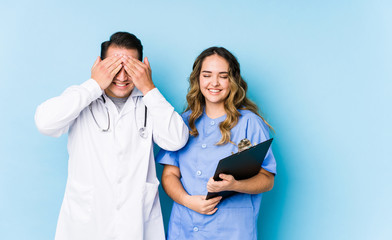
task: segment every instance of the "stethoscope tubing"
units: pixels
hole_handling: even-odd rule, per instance
[[[106,129],[102,128],[99,124],[93,112],[92,106],[92,102],[89,106],[89,109],[94,121],[98,128],[101,132],[108,132],[110,128],[110,116],[109,111],[106,105],[106,101],[103,95],[100,97],[100,101],[101,99],[106,110],[108,122],[108,125]],[[147,122],[147,106],[145,106],[144,113],[144,125],[143,127],[139,129],[139,135],[143,138],[147,138],[148,134],[147,135],[147,130],[146,126]],[[136,110],[135,112],[135,117],[136,115]]]
[[[108,122],[108,125],[106,129],[102,128],[97,121],[93,112],[92,107],[92,102],[89,106],[90,111],[93,118],[98,128],[103,132],[108,132],[110,128],[110,118],[109,111],[105,103],[106,103],[106,101],[104,97],[103,96],[102,94],[101,98],[103,102],[103,104],[106,110]]]

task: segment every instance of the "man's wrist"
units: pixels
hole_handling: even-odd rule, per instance
[[[101,96],[103,91],[100,87],[99,85],[94,79],[90,78],[90,79],[81,84],[81,86],[87,90],[90,94],[91,98],[94,100],[100,96]]]
[[[149,92],[155,88],[156,88],[154,84],[151,85],[142,89],[138,89],[142,92],[143,96],[144,96]]]

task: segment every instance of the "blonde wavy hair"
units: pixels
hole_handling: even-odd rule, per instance
[[[273,130],[270,124],[268,124],[264,118],[260,114],[257,105],[247,98],[246,94],[247,92],[247,84],[240,75],[240,66],[235,56],[223,47],[210,47],[202,52],[196,59],[193,65],[193,69],[189,79],[190,84],[186,98],[188,104],[185,111],[192,110],[188,120],[190,129],[190,134],[193,136],[198,136],[198,132],[195,125],[196,120],[202,115],[205,105],[205,99],[200,90],[199,80],[202,64],[205,58],[215,54],[225,59],[229,65],[229,69],[228,73],[230,90],[229,94],[225,100],[224,106],[227,117],[219,126],[222,137],[216,145],[224,145],[229,142],[234,144],[231,140],[231,134],[230,130],[237,125],[240,115],[238,109],[245,110],[249,110],[256,114],[267,124],[269,128]]]

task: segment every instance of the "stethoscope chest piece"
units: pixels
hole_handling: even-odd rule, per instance
[[[147,131],[146,127],[143,127],[139,129],[139,134],[142,138],[146,139],[148,135],[148,131]]]

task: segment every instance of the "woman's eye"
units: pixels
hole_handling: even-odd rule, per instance
[[[229,77],[227,76],[221,76],[221,78],[226,79]]]
[[[206,78],[210,77],[210,75],[203,75],[204,78]]]

